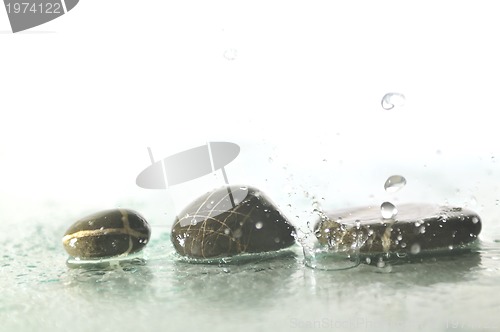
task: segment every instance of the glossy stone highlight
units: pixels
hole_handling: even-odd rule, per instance
[[[148,242],[151,234],[150,227],[146,220],[139,214],[133,210],[121,209],[113,209],[99,212],[83,218],[75,222],[66,232],[63,238],[63,244],[66,251],[73,257],[81,259],[96,259],[117,256],[125,256],[140,251]]]
[[[181,255],[196,258],[226,257],[244,253],[255,253],[273,251],[291,246],[295,241],[295,228],[263,192],[253,187],[241,186],[230,186],[220,188],[201,196],[186,207],[177,217],[172,229],[171,239],[177,252]]]

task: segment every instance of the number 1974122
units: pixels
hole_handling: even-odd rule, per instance
[[[39,3],[21,2],[19,3],[7,3],[6,6],[8,14],[14,13],[15,14],[61,14],[62,12],[61,3]]]

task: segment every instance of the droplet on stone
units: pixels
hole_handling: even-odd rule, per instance
[[[381,102],[382,107],[386,110],[390,110],[394,108],[402,107],[404,105],[405,101],[405,97],[403,94],[399,93],[392,92],[384,95]]]
[[[171,239],[177,252],[181,255],[196,258],[228,257],[242,253],[253,253],[273,251],[288,247],[295,243],[295,228],[284,216],[274,203],[261,191],[249,186],[225,186],[203,195],[187,206],[178,216],[195,215],[198,221],[195,226],[185,222],[184,217],[177,217],[172,229]],[[205,209],[207,199],[215,201],[216,209]],[[241,197],[240,204],[232,205],[231,197]]]
[[[314,231],[319,243],[331,247],[331,243],[338,247],[357,247],[358,234],[364,238],[359,247],[359,254],[395,254],[399,252],[416,253],[414,252],[424,253],[437,250],[448,251],[448,246],[455,246],[462,247],[476,240],[481,230],[481,219],[476,213],[466,209],[426,204],[398,204],[398,221],[381,223],[380,210],[376,207],[353,208],[334,212],[325,212],[325,218],[318,220],[314,227]],[[359,229],[355,226],[358,219],[363,221]],[[447,223],[442,223],[442,216],[447,217]],[[356,237],[350,236],[354,233]]]
[[[416,253],[417,255],[420,251],[421,250],[420,245],[419,243],[415,243],[411,245],[410,252],[415,255]]]
[[[396,192],[402,188],[406,185],[406,180],[403,176],[399,175],[394,175],[389,177],[386,181],[384,185],[384,189],[389,193],[393,193]]]
[[[385,202],[381,204],[380,209],[381,214],[384,219],[392,219],[397,215],[398,211],[397,209],[392,203],[388,202]]]

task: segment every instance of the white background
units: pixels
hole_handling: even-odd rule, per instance
[[[167,220],[188,200],[221,183],[220,175],[160,192],[137,188],[134,177],[150,163],[146,148],[150,145],[157,159],[212,141],[225,140],[237,143],[243,148],[239,157],[226,168],[230,181],[261,186],[282,206],[303,199],[302,190],[322,198],[325,207],[379,203],[386,198],[382,186],[387,176],[401,173],[408,178],[408,186],[400,193],[399,200],[423,199],[464,204],[471,201],[474,208],[494,213],[499,175],[495,157],[499,156],[497,115],[499,108],[500,53],[498,46],[500,22],[494,1],[346,1],[248,1],[102,1],[82,0],[72,11],[50,23],[12,35],[5,10],[0,12],[0,209],[13,220],[35,218],[40,212],[35,206],[63,205],[75,208],[75,214],[118,205],[150,204],[145,213]],[[405,93],[406,105],[387,112],[379,103],[386,92]]]

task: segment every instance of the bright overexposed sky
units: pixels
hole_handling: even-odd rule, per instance
[[[485,160],[499,154],[499,133],[496,120],[499,109],[500,52],[497,41],[500,25],[494,1],[347,1],[153,1],[142,2],[118,0],[98,1],[82,0],[71,12],[53,21],[22,33],[12,34],[5,11],[0,10],[0,196],[14,200],[0,206],[9,211],[27,201],[75,202],[90,206],[111,205],[132,193],[142,201],[154,195],[135,186],[135,177],[149,162],[147,147],[151,147],[158,159],[212,141],[231,141],[242,145],[241,156],[227,170],[238,181],[267,185],[277,196],[291,174],[302,181],[301,187],[328,185],[342,187],[361,179],[383,184],[394,163],[395,170],[436,174],[443,180],[450,171],[467,177],[469,170],[460,171],[464,160],[480,165]],[[385,111],[381,106],[381,98],[389,91],[406,95],[405,106]],[[446,161],[433,164],[436,154]],[[175,188],[180,196],[183,188]],[[383,176],[375,171],[379,166]]]

